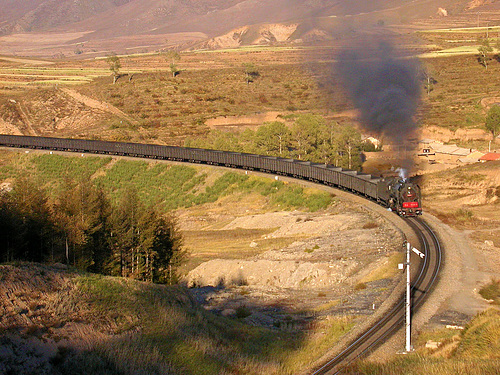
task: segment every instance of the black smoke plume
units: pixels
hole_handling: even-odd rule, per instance
[[[346,90],[350,95],[355,106],[360,110],[361,122],[366,131],[385,139],[405,150],[401,166],[407,169],[412,167],[412,147],[408,142],[416,135],[417,125],[415,117],[420,101],[419,66],[417,61],[413,58],[405,57],[386,42],[375,42],[371,41],[359,46],[343,50],[338,56],[337,69]]]

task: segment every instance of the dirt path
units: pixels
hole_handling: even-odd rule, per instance
[[[20,114],[24,120],[24,124],[26,125],[28,135],[36,136],[39,135],[37,131],[36,132],[30,120],[30,116],[25,112],[20,102],[18,102],[17,105]]]

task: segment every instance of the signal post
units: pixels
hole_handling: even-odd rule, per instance
[[[406,263],[402,263],[398,264],[398,268],[403,270],[406,265],[406,274],[407,278],[406,283],[406,300],[405,304],[406,310],[406,321],[405,325],[406,331],[406,338],[405,353],[413,352],[413,348],[411,344],[411,288],[410,255],[412,250],[416,254],[423,259],[426,255],[410,245],[411,244],[407,241],[402,245],[406,245]]]

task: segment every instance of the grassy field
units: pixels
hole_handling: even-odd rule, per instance
[[[96,346],[94,353],[113,362],[118,369],[127,373],[139,371],[162,373],[162,369],[168,368],[175,373],[183,372],[191,374],[213,374],[232,373],[243,370],[249,374],[293,374],[309,364],[310,356],[318,356],[352,327],[352,319],[348,317],[318,321],[310,332],[281,330],[277,331],[249,326],[240,317],[228,318],[216,317],[189,301],[189,297],[180,290],[141,284],[96,276],[84,276],[77,281],[82,292],[88,296],[91,307],[106,315],[119,310],[117,331],[126,331],[132,328],[130,322],[141,328],[139,333],[132,333],[120,339],[111,341],[102,346]],[[130,290],[136,290],[135,295],[130,296]],[[82,368],[87,367],[84,361]]]

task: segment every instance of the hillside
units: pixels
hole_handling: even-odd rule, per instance
[[[39,0],[16,2],[0,0],[3,11],[0,20],[0,54],[15,54],[27,56],[61,57],[87,57],[101,55],[112,52],[123,53],[151,52],[169,48],[207,48],[232,47],[231,43],[221,45],[220,38],[231,32],[238,45],[288,43],[311,43],[338,40],[350,35],[356,30],[389,27],[390,33],[402,33],[415,22],[418,28],[422,26],[422,21],[445,24],[460,22],[473,23],[478,9],[493,15],[499,8],[489,1],[420,0],[402,3],[395,0],[383,0],[363,2],[325,0],[317,1],[280,0],[271,2],[262,0],[227,0],[223,1],[205,0],[183,2],[155,0],[117,0],[76,2],[68,0],[55,1]],[[272,31],[295,24],[293,33],[284,38],[282,32]],[[239,38],[241,28],[251,28],[253,37]],[[214,43],[213,38],[219,38],[218,43]]]
[[[279,232],[297,236],[303,228],[323,230],[326,218],[328,227],[344,226],[330,244],[318,238],[305,239],[295,238],[296,246],[288,246],[285,251],[267,251],[267,257],[259,257],[261,263],[271,255],[274,262],[284,258],[283,265],[263,268],[259,272],[282,269],[288,260],[298,256],[304,265],[316,257],[324,262],[325,246],[333,249],[333,263],[367,261],[366,252],[379,257],[367,270],[362,269],[347,285],[313,289],[319,278],[311,278],[311,286],[295,294],[278,286],[258,288],[244,269],[247,282],[192,289],[160,286],[119,278],[106,277],[75,272],[62,265],[48,266],[21,263],[0,266],[0,328],[4,333],[1,338],[0,371],[28,372],[42,374],[130,374],[140,372],[168,374],[237,374],[243,367],[248,374],[295,374],[352,329],[357,320],[352,314],[356,311],[364,321],[372,305],[373,292],[385,293],[389,284],[379,278],[396,269],[397,260],[384,251],[392,246],[378,247],[383,236],[389,241],[395,241],[386,225],[372,219],[361,229],[364,212],[337,201],[327,215],[295,212],[258,214],[251,210],[262,205],[252,196],[230,196],[211,205],[182,210],[180,217],[191,244],[205,245],[196,256],[224,258],[228,264],[234,261],[230,247],[241,242],[241,252],[255,238],[259,246],[246,251],[262,252],[266,249],[263,240],[271,239],[265,226],[280,226]],[[426,208],[456,227],[465,229],[472,243],[482,281],[477,287],[482,291],[499,270],[498,191],[498,163],[467,167],[425,176]],[[495,374],[500,366],[498,354],[499,317],[497,309],[476,316],[460,331],[445,328],[439,318],[451,319],[442,311],[414,341],[418,353],[381,364],[366,362],[356,365],[351,373],[420,374],[423,368],[437,374],[448,374],[453,369],[465,374]],[[378,246],[363,248],[359,254],[335,248],[342,242],[370,238]],[[451,193],[442,194],[446,189],[456,191],[458,185],[468,189],[445,207]],[[492,306],[499,301],[498,282],[489,286]],[[488,200],[478,201],[484,190],[490,191]],[[239,202],[237,211],[229,209],[235,201]],[[466,207],[455,211],[457,204]],[[350,265],[345,272],[353,273]]]

